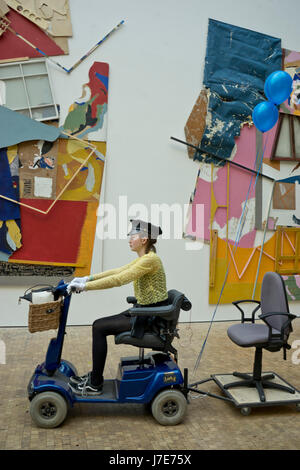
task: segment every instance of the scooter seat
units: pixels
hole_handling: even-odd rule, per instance
[[[129,344],[137,347],[144,348],[154,348],[163,349],[166,343],[158,336],[151,333],[146,332],[142,338],[136,338],[131,336],[131,331],[127,331],[119,334],[115,336],[115,344]]]

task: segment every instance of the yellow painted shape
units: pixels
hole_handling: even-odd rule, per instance
[[[90,274],[93,252],[97,219],[97,209],[99,204],[97,200],[97,202],[88,202],[87,207],[87,212],[85,220],[82,231],[77,261],[85,267],[80,267],[76,268],[74,275],[76,277],[80,277],[85,276]]]
[[[22,237],[19,226],[17,224],[15,221],[16,220],[8,220],[7,219],[6,224],[8,231],[9,234],[18,249],[21,248],[22,244],[21,241]]]
[[[92,167],[94,174],[94,184],[90,191],[87,189],[85,184],[89,169],[79,173],[69,187],[63,194],[60,199],[65,200],[81,201],[88,200],[98,200],[101,189],[104,166],[104,162],[96,159],[96,154],[93,154],[86,165]],[[58,155],[57,182],[57,193],[60,191],[75,172],[78,167],[87,157],[87,150],[75,141],[61,142],[62,138],[59,144]],[[106,142],[90,142],[104,155],[106,152]],[[63,165],[67,168],[67,174],[64,169]]]
[[[209,304],[215,304],[218,302],[220,293],[224,282],[227,269],[228,267],[228,274],[227,279],[220,302],[220,304],[230,303],[235,300],[246,299],[252,299],[253,291],[260,254],[259,247],[256,250],[244,274],[240,280],[237,274],[235,267],[230,254],[228,256],[228,264],[226,261],[226,241],[218,238],[217,249],[217,257],[215,279],[214,287],[209,288]],[[259,301],[262,280],[265,273],[269,271],[275,271],[275,262],[263,254],[261,261],[256,289],[255,299]],[[243,248],[239,247],[235,249],[231,246],[238,272],[241,274],[251,256],[253,248]],[[264,244],[264,252],[275,258],[275,242],[276,238],[274,234],[270,240]]]
[[[18,144],[11,146],[7,148],[7,154],[9,165],[13,162],[17,155],[18,151]]]

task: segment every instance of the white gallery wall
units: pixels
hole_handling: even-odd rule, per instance
[[[177,205],[183,209],[188,203],[195,186],[199,163],[188,158],[186,148],[170,139],[172,135],[185,141],[184,126],[202,87],[208,19],[211,18],[277,37],[282,39],[282,47],[300,51],[299,30],[300,0],[250,0],[130,0],[90,0],[86,1],[70,0],[73,37],[69,41],[70,54],[54,58],[68,69],[98,41],[124,18],[125,24],[68,76],[51,62],[49,66],[56,103],[65,108],[82,95],[82,84],[86,83],[89,69],[94,61],[108,62],[110,66],[109,85],[107,151],[105,174],[100,203],[112,204],[118,216],[128,219],[136,214],[137,204],[143,204],[151,220],[151,205],[157,204]],[[168,288],[182,291],[193,303],[191,321],[210,321],[216,307],[208,304],[209,246],[192,251],[187,240],[176,238],[175,228],[171,224],[170,239],[159,239],[157,250],[164,264]],[[73,295],[69,320],[69,325],[90,324],[98,317],[119,313],[128,308],[125,296],[133,294],[133,284],[116,288]],[[41,282],[56,283],[56,278],[0,277],[1,310],[0,326],[27,326],[27,302],[17,303],[26,288]],[[137,256],[129,247],[127,238],[101,240],[96,236],[92,267],[92,274],[126,264]],[[214,320],[230,320],[239,318],[238,313],[231,305],[219,305]],[[181,312],[181,322],[190,321],[190,312]],[[184,231],[186,223],[183,219],[180,233]],[[298,306],[295,302],[290,308],[293,312]]]

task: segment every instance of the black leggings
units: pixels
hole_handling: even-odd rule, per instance
[[[93,345],[92,350],[93,368],[91,378],[92,385],[100,385],[103,381],[103,374],[107,353],[107,335],[114,335],[131,330],[131,316],[129,315],[128,310],[119,314],[99,319],[94,322],[92,330]]]
[[[107,335],[116,335],[123,332],[132,330],[132,318],[129,314],[129,309],[119,314],[102,318],[97,320],[93,323],[92,332],[93,343],[92,350],[93,367],[91,377],[92,384],[96,386],[101,384],[103,381],[103,373],[107,355]],[[153,304],[150,304],[146,306],[152,306],[167,305],[167,300]],[[136,306],[140,306],[137,303]]]

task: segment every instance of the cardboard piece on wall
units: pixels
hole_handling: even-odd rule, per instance
[[[9,9],[7,5],[7,2],[3,1],[5,0],[0,0],[0,18],[1,18],[6,15],[9,11]]]
[[[201,141],[204,130],[206,126],[206,122],[207,108],[208,101],[207,90],[202,90],[197,100],[187,121],[186,125],[184,129],[187,142],[197,146]],[[195,150],[190,147],[187,147],[188,154],[189,158],[194,158]]]
[[[9,6],[29,20],[31,21],[49,34],[59,37],[61,36],[68,37],[72,36],[72,28],[70,15],[69,2],[68,0],[7,0]]]
[[[22,4],[26,7],[34,11],[35,14],[41,16],[44,20],[47,26],[46,25],[47,32],[53,36],[63,36],[68,37],[72,36],[72,26],[71,21],[69,4],[69,0],[21,0]]]
[[[48,199],[52,199],[56,197],[56,178],[57,170],[58,148],[58,140],[54,142],[34,141],[25,142],[18,145],[18,149],[20,161],[20,167],[19,171],[20,181],[20,197],[31,199],[44,197]]]
[[[6,32],[8,30],[10,23],[10,22],[4,15],[1,19],[0,17],[0,36],[2,36],[4,32]]]
[[[23,16],[41,28],[41,29],[46,30],[48,26],[48,23],[40,16],[35,14],[35,12],[23,6],[23,2],[22,1],[20,2],[16,0],[6,0],[6,3],[19,14]]]
[[[276,182],[274,187],[273,200],[273,209],[294,210],[296,209],[296,198],[295,183],[287,183],[283,181],[281,182]]]

